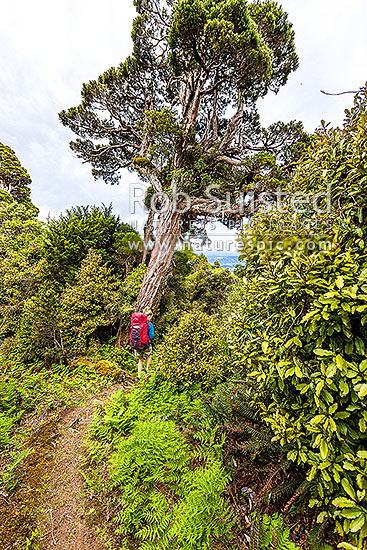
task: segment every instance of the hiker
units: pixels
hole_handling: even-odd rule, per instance
[[[146,372],[148,372],[152,357],[152,341],[154,337],[154,327],[151,321],[152,316],[152,312],[150,309],[146,309],[143,313],[137,312],[132,315],[131,321],[130,344],[131,349],[134,351],[134,355],[138,358],[138,377],[140,378],[143,371],[143,364],[145,358],[146,360]]]

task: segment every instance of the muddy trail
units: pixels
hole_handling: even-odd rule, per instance
[[[90,424],[95,410],[105,405],[113,393],[119,389],[122,385],[114,385],[103,393],[90,399],[79,406],[65,412],[61,417],[57,427],[57,434],[53,457],[48,473],[44,479],[45,489],[42,506],[42,512],[38,521],[42,535],[42,550],[105,550],[105,545],[99,541],[87,524],[88,504],[83,493],[83,478],[81,469],[84,458],[83,445],[87,429]]]

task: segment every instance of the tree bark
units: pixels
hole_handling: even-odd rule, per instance
[[[147,260],[150,256],[151,251],[153,247],[152,247],[151,243],[154,243],[155,240],[153,224],[154,218],[154,211],[152,208],[149,212],[147,220],[144,227],[144,235],[143,250],[143,254],[142,263],[147,263]]]
[[[183,214],[176,209],[171,201],[166,206],[164,211],[160,214],[154,246],[145,276],[143,280],[136,304],[136,311],[142,311],[147,308],[154,310],[158,305],[168,277],[176,244],[180,235],[180,224]]]

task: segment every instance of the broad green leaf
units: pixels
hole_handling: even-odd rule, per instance
[[[358,354],[363,355],[364,355],[365,351],[365,347],[364,343],[362,339],[358,337],[357,336],[354,340],[356,350]]]
[[[319,396],[320,396],[320,394],[325,385],[325,384],[324,380],[320,380],[317,384],[316,389],[316,395]]]
[[[330,429],[334,432],[338,431],[337,430],[337,427],[335,421],[334,422],[333,418],[329,418]]]
[[[362,528],[365,523],[367,517],[362,514],[357,518],[352,521],[350,527],[351,532],[355,533],[356,532],[357,532]]]
[[[317,469],[316,465],[313,465],[311,469],[307,475],[307,479],[308,481],[312,481],[316,475]],[[311,507],[311,500],[309,504]]]
[[[347,508],[356,507],[356,502],[352,500],[348,499],[344,497],[338,497],[332,501],[332,504],[337,507],[343,508]]]
[[[320,453],[322,460],[326,460],[327,456],[328,456],[329,450],[327,442],[324,438],[321,442],[320,447]]]
[[[351,544],[346,542],[343,542],[338,544],[338,548],[342,548],[346,550],[357,550],[359,549],[355,546]]]
[[[338,276],[336,280],[336,284],[339,289],[343,288],[344,284],[344,279],[341,275],[339,276]]]
[[[321,422],[325,419],[325,415],[321,414],[323,415],[317,415],[313,418],[311,420],[309,423],[313,426]]]
[[[317,348],[313,350],[316,355],[321,356],[332,356],[335,354],[332,351],[319,348]]]
[[[298,378],[302,378],[303,374],[302,376],[302,372],[299,366],[296,366],[295,369],[295,373]]]
[[[363,398],[363,397],[367,396],[367,384],[362,384],[359,389],[358,394],[359,398]]]
[[[305,315],[303,317],[301,321],[301,323],[303,323],[307,321],[314,316],[317,312],[317,310],[315,310],[310,312],[309,312]]]
[[[335,418],[338,419],[345,419],[349,417],[350,417],[350,413],[345,411],[340,411],[335,414]]]
[[[319,513],[316,520],[318,524],[319,523],[322,523],[327,516],[327,512],[325,511],[323,511]]]
[[[352,508],[347,508],[340,511],[340,515],[348,519],[354,519],[358,517],[361,513],[361,509],[356,507]]]
[[[267,341],[263,341],[261,345],[263,353],[267,353],[269,345],[269,343]]]
[[[354,500],[356,500],[356,495],[354,490],[350,482],[347,478],[343,478],[341,482],[342,486],[348,495]]]
[[[339,382],[339,388],[341,392],[342,397],[343,397],[349,393],[349,387],[347,383],[342,379]]]
[[[336,372],[337,367],[336,364],[332,363],[328,368],[326,374],[327,378],[333,378]]]

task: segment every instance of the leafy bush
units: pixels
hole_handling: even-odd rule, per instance
[[[116,321],[133,307],[135,288],[141,281],[145,266],[134,268],[140,257],[140,252],[129,244],[139,243],[140,237],[126,224],[122,224],[112,213],[111,207],[79,207],[69,211],[58,220],[52,220],[46,228],[37,219],[38,210],[28,201],[18,202],[10,194],[0,190],[0,348],[5,354],[16,348],[21,360],[32,362],[42,357],[50,365],[62,357],[86,352],[91,340],[95,339],[95,347],[109,339],[117,329]],[[132,269],[132,273],[125,285],[125,274]]]
[[[175,253],[173,264],[172,275],[169,280],[161,301],[157,323],[157,333],[163,334],[173,326],[177,324],[185,313],[199,310],[210,315],[218,314],[221,308],[226,302],[229,295],[237,284],[236,279],[229,270],[218,267],[212,266],[204,255],[198,256],[190,250],[186,249]]]
[[[160,347],[158,353],[158,363],[160,371],[176,382],[195,381],[202,381],[209,383],[221,378],[227,370],[229,361],[222,333],[215,320],[205,313],[198,311],[185,314],[178,325],[171,328]]]
[[[71,354],[82,354],[86,352],[88,339],[99,326],[111,324],[114,320],[111,305],[114,301],[117,283],[110,269],[102,263],[101,256],[90,250],[76,275],[75,285],[67,285],[61,296],[60,326],[65,347]]]
[[[17,157],[12,149],[4,144],[0,143],[0,176],[1,186],[7,190],[17,201],[25,201],[29,200],[30,191],[29,186],[31,182],[31,179],[27,171],[20,163]]]
[[[367,535],[367,476],[365,468],[367,440],[366,330],[367,314],[366,209],[367,200],[366,171],[366,109],[367,91],[363,90],[356,102],[354,109],[348,113],[343,130],[328,130],[324,125],[315,137],[289,185],[289,192],[308,191],[326,192],[328,186],[331,194],[332,210],[322,215],[310,204],[296,215],[287,203],[282,213],[273,210],[268,216],[259,217],[246,238],[247,246],[244,256],[247,262],[243,298],[231,322],[230,346],[237,366],[254,377],[260,389],[271,398],[266,402],[258,402],[265,420],[272,429],[273,441],[279,442],[287,453],[287,457],[305,471],[309,484],[308,505],[317,508],[319,522],[333,522],[338,534],[346,540],[340,544],[341,548],[361,547]],[[330,244],[327,248],[318,246],[326,235]],[[307,224],[317,227],[316,232],[306,230]],[[312,240],[314,247],[307,246]]]
[[[93,250],[102,257],[103,261],[113,265],[118,271],[122,266],[126,267],[126,262],[133,265],[140,254],[139,250],[129,248],[127,240],[135,241],[141,239],[128,224],[121,223],[118,216],[113,215],[112,206],[101,205],[88,207],[80,206],[67,211],[58,218],[50,221],[44,233],[44,247],[43,254],[47,262],[52,278],[61,283],[71,282],[77,269],[81,267],[81,263],[87,256],[89,250]]]

